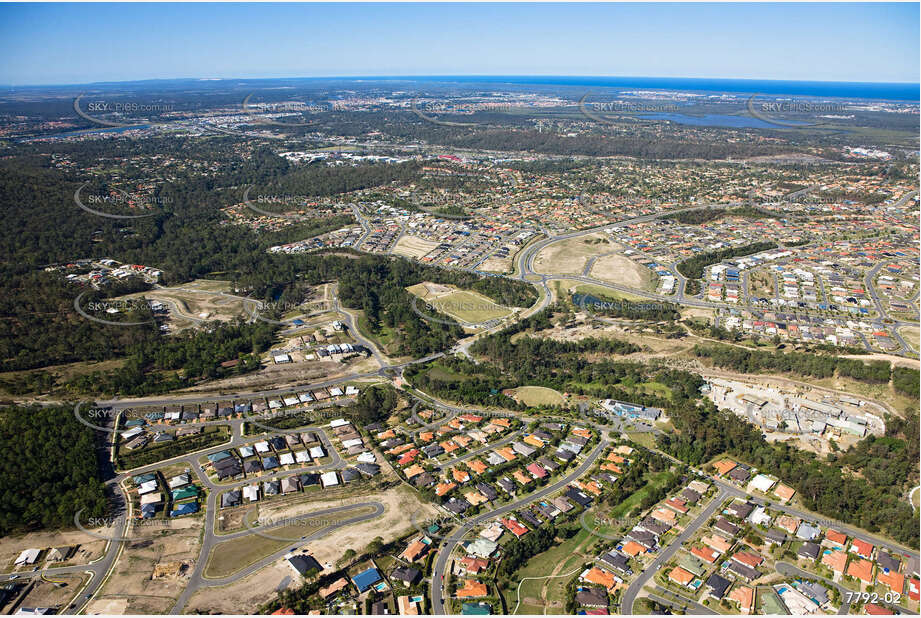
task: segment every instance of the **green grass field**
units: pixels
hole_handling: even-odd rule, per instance
[[[512,314],[512,310],[495,302],[487,297],[472,291],[456,289],[450,286],[437,286],[446,290],[435,293],[431,291],[426,283],[421,283],[416,285],[408,287],[407,291],[425,301],[424,305],[420,303],[418,307],[422,313],[429,313],[426,305],[430,305],[440,312],[450,316],[462,322],[473,324],[495,319],[503,318]]]
[[[647,484],[642,488],[633,493],[626,499],[611,510],[609,516],[615,519],[622,518],[639,505],[645,496],[649,494],[651,488],[663,484],[669,473],[666,470],[653,475],[647,475]]]
[[[529,406],[550,405],[561,405],[565,402],[563,395],[557,391],[546,387],[534,386],[524,386],[514,389],[513,397],[517,400]]]
[[[582,529],[571,538],[539,555],[532,557],[525,566],[516,573],[508,589],[503,591],[510,613],[514,610],[517,600],[516,592],[519,582],[528,577],[545,577],[555,573],[559,575],[566,574],[578,568],[589,559],[576,552],[584,551],[589,543],[595,538],[586,529]],[[521,584],[521,599],[540,600],[545,583],[547,587],[546,600],[547,604],[560,603],[546,608],[540,605],[521,603],[516,614],[563,614],[566,585],[575,574],[565,577],[555,577],[551,579],[528,580]]]

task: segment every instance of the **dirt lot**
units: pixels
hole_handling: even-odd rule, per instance
[[[302,388],[305,383],[319,382],[353,373],[372,370],[364,368],[370,367],[377,370],[378,366],[372,359],[365,359],[360,356],[346,363],[333,362],[311,362],[291,363],[279,365],[269,364],[257,372],[210,382],[188,389],[176,394],[177,404],[183,393],[200,395],[204,393],[228,394],[242,392],[251,392],[285,387]]]
[[[335,562],[350,548],[360,553],[372,538],[380,536],[387,542],[404,534],[413,528],[408,516],[418,510],[420,521],[437,515],[435,509],[431,504],[422,502],[414,491],[405,485],[377,492],[371,487],[359,494],[345,495],[341,498],[267,507],[260,510],[260,517],[277,519],[365,501],[380,501],[384,507],[384,513],[378,518],[340,529],[303,547],[311,555],[323,565]],[[274,597],[276,589],[294,574],[281,560],[244,579],[224,587],[203,588],[194,595],[186,609],[189,614],[198,610],[212,612],[238,613],[252,611],[259,605]]]
[[[544,248],[534,257],[534,271],[538,273],[551,274],[581,274],[589,258],[594,255],[599,255],[613,250],[613,246],[604,234],[597,233],[569,239],[553,243]]]
[[[201,517],[190,517],[171,521],[168,528],[160,526],[139,526],[134,528],[130,534],[137,539],[125,545],[109,580],[105,583],[91,609],[95,611],[114,611],[138,614],[168,613],[186,584],[186,578],[191,566],[181,575],[153,580],[152,575],[155,565],[163,562],[180,561],[191,565],[198,557],[200,546],[200,535],[203,524]],[[127,600],[127,604],[111,606],[105,602]]]
[[[45,531],[30,533],[25,535],[0,537],[0,561],[12,571],[13,562],[23,550],[32,548],[45,549],[56,547],[77,545],[78,547],[74,555],[65,563],[53,563],[54,566],[61,566],[81,564],[86,564],[102,556],[105,549],[106,541],[76,530],[74,531]],[[93,530],[102,535],[118,535],[114,528],[99,528]],[[43,561],[36,566],[44,566]],[[31,566],[23,570],[32,570]]]
[[[293,578],[294,573],[282,560],[246,577],[226,586],[201,588],[192,596],[184,611],[189,614],[198,613],[242,614],[255,612],[258,606],[272,599],[280,587],[296,586],[300,583]]]
[[[602,281],[624,285],[634,288],[649,291],[655,291],[655,277],[651,271],[623,255],[615,254],[598,258],[594,263],[590,272],[591,276]]]
[[[425,518],[436,514],[435,507],[420,500],[414,490],[404,485],[382,492],[370,492],[364,495],[354,495],[335,500],[324,502],[315,501],[307,504],[294,505],[275,511],[267,509],[260,513],[260,517],[270,517],[274,519],[293,516],[314,511],[367,501],[379,501],[384,507],[384,512],[379,518],[336,530],[327,536],[307,545],[306,549],[322,564],[338,560],[346,550],[350,548],[361,551],[371,539],[381,535],[385,541],[402,535],[412,528],[409,518],[410,514],[418,510],[420,518]]]
[[[228,540],[215,546],[208,560],[204,576],[210,578],[221,578],[229,576],[283,549],[293,543],[297,543],[302,537],[309,536],[347,519],[369,515],[374,512],[374,508],[365,506],[315,518],[305,518],[284,526],[268,529],[265,535],[254,534],[240,538]]]
[[[53,575],[46,580],[36,578],[34,586],[18,607],[53,607],[58,608],[57,614],[67,613],[67,606],[80,591],[88,576],[83,574]]]
[[[394,247],[392,252],[396,254],[412,258],[421,258],[438,246],[439,243],[432,241],[428,241],[418,237],[409,235],[404,235]]]

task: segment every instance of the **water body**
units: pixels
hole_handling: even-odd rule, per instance
[[[638,116],[640,118],[654,120],[665,120],[685,125],[702,126],[711,126],[735,128],[761,128],[776,129],[777,125],[769,123],[754,117],[719,114],[708,114],[700,116],[692,116],[674,113],[651,113]],[[793,121],[783,121],[790,124],[807,124]]]
[[[920,103],[919,83],[891,83],[800,81],[750,79],[685,78],[634,76],[630,77],[481,75],[379,76],[247,79],[221,79],[205,81],[193,79],[158,80],[92,84],[93,90],[122,92],[129,88],[136,92],[157,91],[193,92],[228,91],[250,92],[265,88],[309,86],[314,87],[333,87],[344,84],[387,82],[394,87],[423,83],[480,84],[485,86],[512,85],[533,85],[575,87],[586,90],[599,89],[623,90],[640,89],[693,92],[706,94],[727,93],[750,96],[756,93],[771,96],[823,97],[853,99],[895,101]],[[79,89],[73,86],[47,86],[28,89],[38,91],[59,91],[79,93]]]
[[[731,79],[648,77],[596,77],[562,76],[434,76],[413,78],[417,81],[475,82],[480,83],[532,84],[622,89],[644,89],[711,93],[758,94],[782,96],[789,95],[912,102],[917,103],[921,100],[921,86],[917,83],[889,83],[843,82]]]

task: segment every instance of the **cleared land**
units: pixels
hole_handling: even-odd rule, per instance
[[[513,390],[511,396],[518,401],[530,406],[549,405],[561,405],[565,402],[563,395],[557,391],[546,387],[534,386],[524,386]]]
[[[503,318],[513,313],[512,309],[499,304],[485,296],[472,291],[462,290],[450,286],[425,282],[406,288],[409,292],[426,302],[418,305],[419,312],[426,313],[427,309],[426,305],[430,305],[440,312],[448,315],[462,322],[476,324],[490,320]]]
[[[545,274],[577,274],[581,275],[590,258],[611,251],[612,246],[604,234],[597,233],[555,242],[541,249],[534,258],[533,267],[535,272]]]
[[[411,258],[421,258],[440,245],[439,243],[422,239],[422,238],[410,235],[404,235],[396,244],[391,251],[395,254]]]
[[[207,587],[201,588],[193,594],[185,610],[186,614],[224,614],[257,613],[258,607],[274,598],[279,591],[287,587],[298,587],[301,582],[293,578],[293,571],[284,561],[278,561],[254,573],[225,586]]]
[[[221,293],[229,291],[229,283],[225,281],[197,280],[176,287],[158,288],[121,297],[121,299],[134,299],[145,298],[162,302],[169,308],[171,320],[175,321],[174,328],[187,328],[202,320],[230,321],[238,317],[251,314],[255,305],[235,298],[225,296]]]
[[[587,294],[610,299],[625,300],[633,302],[648,301],[649,299],[643,297],[593,284],[588,284],[577,280],[562,279],[549,282],[551,287],[559,298],[568,296],[571,292]]]
[[[252,534],[218,544],[211,553],[204,574],[205,578],[221,578],[229,576],[254,563],[298,541],[305,536],[309,536],[341,521],[367,514],[373,513],[374,509],[370,507],[358,507],[333,514],[315,518],[307,516],[289,525],[266,529],[264,535]]]
[[[917,352],[921,351],[921,345],[919,345],[919,340],[921,340],[921,328],[914,326],[907,327],[899,328],[899,333],[903,338],[907,344],[911,346],[913,350]]]
[[[649,269],[620,254],[613,254],[600,257],[595,260],[590,272],[591,276],[600,280],[647,291],[654,291],[656,286],[656,277]]]
[[[135,526],[130,534],[138,539],[127,543],[109,578],[99,592],[90,610],[134,614],[165,614],[169,612],[187,583],[183,574],[152,579],[156,564],[178,562],[186,565],[186,574],[199,555],[202,520],[200,516],[170,520],[168,526]]]

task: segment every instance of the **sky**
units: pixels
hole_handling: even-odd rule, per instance
[[[703,4],[112,4],[0,4],[0,85],[75,84],[149,79],[420,75],[548,75],[682,77],[918,83],[919,77],[919,3]]]

